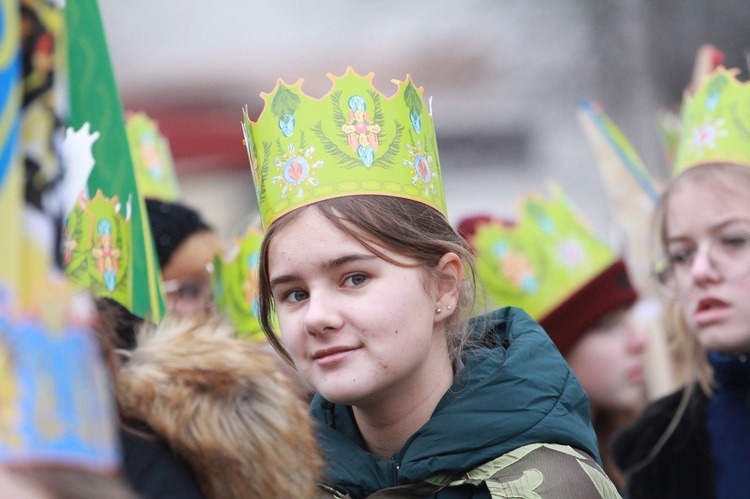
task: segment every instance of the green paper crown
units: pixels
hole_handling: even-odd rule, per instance
[[[139,191],[142,196],[176,203],[179,197],[178,183],[174,167],[174,163],[169,145],[165,137],[160,133],[157,123],[152,120],[143,112],[128,114],[126,121],[126,129],[128,141]]]
[[[132,305],[132,284],[130,227],[131,221],[122,217],[119,213],[120,208],[118,198],[107,199],[99,189],[93,199],[87,200],[81,194],[65,224],[61,246],[66,273],[74,285],[80,289],[88,288],[94,297],[111,297],[129,309]]]
[[[259,313],[259,308],[257,296],[260,249],[263,238],[263,233],[250,227],[244,236],[236,241],[234,247],[230,250],[232,257],[225,260],[222,256],[217,255],[214,260],[214,270],[212,274],[212,286],[216,305],[220,312],[228,318],[236,328],[239,336],[253,340],[265,340],[258,317]]]
[[[414,85],[409,75],[404,82],[392,80],[399,88],[392,97],[386,97],[372,86],[373,73],[361,77],[350,67],[342,77],[328,76],[332,81],[332,89],[321,99],[312,98],[301,92],[302,78],[293,85],[287,85],[280,78],[271,94],[261,93],[265,106],[256,123],[251,122],[245,109],[243,128],[263,225],[266,229],[274,220],[295,209],[321,200],[354,195],[386,195],[411,199],[427,204],[447,215],[433,121],[423,101],[423,89]]]
[[[552,195],[549,199],[535,193],[525,197],[520,207],[518,220],[512,223],[492,220],[478,226],[472,242],[477,254],[477,272],[486,289],[492,307],[511,305],[521,307],[537,320],[541,319],[583,286],[617,260],[617,256],[605,242],[596,237],[588,224],[559,185],[554,184],[549,187]]]
[[[718,163],[727,163],[750,166],[750,89],[747,82],[739,82],[736,77],[739,70],[726,68],[720,66],[704,78],[692,96],[686,92],[682,105],[682,128],[673,171],[674,176],[691,167],[703,164]]]

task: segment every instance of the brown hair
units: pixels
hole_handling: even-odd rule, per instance
[[[659,233],[659,240],[662,250],[667,250],[668,232],[668,221],[667,210],[671,197],[677,187],[689,182],[699,184],[701,189],[710,189],[718,192],[726,190],[737,189],[737,180],[741,178],[750,189],[750,167],[731,164],[705,164],[688,169],[673,180],[662,194],[656,210],[656,223]],[[688,328],[680,309],[679,300],[672,300],[669,305],[666,316],[667,328],[672,334],[672,340],[676,348],[683,351],[688,365],[691,381],[698,382],[701,388],[707,395],[711,394],[712,371],[706,359],[706,352],[697,340],[696,336]]]
[[[459,288],[459,299],[454,313],[445,323],[446,336],[451,357],[454,361],[458,359],[466,340],[468,318],[474,304],[474,295],[476,287],[473,251],[463,238],[454,230],[443,215],[433,208],[417,201],[382,195],[360,195],[325,200],[293,211],[276,220],[268,229],[261,248],[259,275],[259,304],[261,325],[270,343],[288,363],[292,363],[290,356],[281,344],[273,327],[274,304],[271,293],[268,260],[269,247],[275,233],[299,217],[302,212],[308,209],[316,209],[333,225],[347,234],[377,256],[393,264],[403,266],[403,262],[395,261],[384,253],[385,249],[415,260],[425,271],[428,279],[451,279],[435,270],[439,262],[446,253],[453,252],[460,258],[465,270],[465,282],[455,283]]]

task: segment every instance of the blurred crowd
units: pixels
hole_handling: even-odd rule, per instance
[[[498,213],[490,206],[449,226],[445,214],[439,166],[431,118],[424,112],[421,91],[409,81],[398,83],[398,98],[386,103],[374,89],[350,97],[345,110],[322,111],[296,87],[278,82],[256,124],[245,115],[244,136],[260,209],[227,242],[181,194],[168,140],[145,112],[124,112],[114,81],[96,0],[78,0],[63,7],[44,0],[21,0],[3,4],[0,199],[3,241],[0,250],[0,479],[4,497],[512,497],[684,497],[743,497],[750,488],[750,363],[750,87],[737,79],[745,70],[725,68],[723,54],[709,44],[700,48],[680,109],[661,113],[665,154],[673,168],[670,179],[654,179],[601,103],[585,102],[574,110],[592,151],[591,173],[600,177],[622,237],[616,241],[596,231],[573,199],[554,181],[520,197],[514,213]],[[353,346],[326,346],[322,340],[349,326],[357,330],[358,348],[373,351],[358,367],[346,366]],[[391,160],[404,142],[406,181],[389,165],[374,188],[352,171],[370,172]],[[340,90],[368,80],[350,72],[340,78]],[[388,340],[367,328],[380,323],[396,332]],[[424,269],[419,286],[411,286],[411,269]],[[325,169],[334,162],[342,168],[333,181]],[[383,124],[393,104],[395,132]],[[342,150],[329,138],[334,132],[344,136]],[[426,323],[431,334],[408,339]],[[368,298],[351,298],[355,290],[368,290]]]

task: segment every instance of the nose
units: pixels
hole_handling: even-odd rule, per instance
[[[710,282],[714,282],[721,278],[712,262],[708,248],[704,248],[697,250],[692,260],[690,269],[692,278],[696,284]]]
[[[648,336],[645,329],[635,324],[632,319],[629,319],[627,323],[627,350],[638,355],[645,350],[648,342]]]
[[[324,291],[310,291],[304,317],[304,328],[306,333],[310,335],[315,335],[338,330],[343,324],[343,320],[337,306],[336,300],[332,297],[328,296]]]

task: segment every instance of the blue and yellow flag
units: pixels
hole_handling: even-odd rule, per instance
[[[120,467],[121,461],[111,380],[96,337],[90,326],[89,308],[83,305],[54,264],[56,252],[56,231],[62,211],[53,203],[64,174],[55,150],[53,138],[60,124],[54,98],[56,48],[63,13],[53,5],[40,0],[5,1],[0,3],[0,400],[0,465],[11,467],[73,467],[96,472],[113,473]]]
[[[0,232],[2,236],[0,247],[0,300],[12,290],[17,290],[21,285],[22,275],[20,263],[22,253],[21,244],[22,239],[21,208],[23,201],[23,174],[19,153],[19,135],[22,82],[21,77],[20,10],[17,2],[0,1],[0,18],[2,22],[0,29]]]

